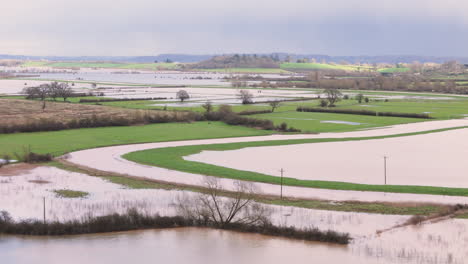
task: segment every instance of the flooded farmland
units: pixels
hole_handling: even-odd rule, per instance
[[[192,263],[213,263],[227,259],[228,263],[249,263],[253,260],[281,263],[287,259],[296,263],[309,263],[313,260],[320,263],[344,261],[351,263],[462,263],[467,256],[465,250],[468,246],[468,221],[461,219],[448,219],[416,226],[396,227],[408,220],[408,216],[329,211],[278,206],[270,206],[272,223],[283,226],[316,227],[322,230],[332,230],[349,233],[354,240],[347,246],[340,246],[324,243],[319,243],[200,228],[185,228],[55,237],[0,236],[0,253],[3,263],[57,263],[67,257],[67,263],[82,263],[91,258],[103,262],[125,263],[129,261],[128,251],[131,244],[132,259],[147,262],[156,259],[182,263],[188,260]],[[139,211],[150,214],[172,215],[176,213],[175,204],[179,195],[194,195],[190,192],[172,191],[153,189],[129,189],[99,178],[49,167],[36,167],[0,176],[0,208],[10,212],[14,219],[41,219],[43,207],[42,198],[46,197],[46,212],[48,221],[79,219],[88,216],[96,216],[125,211],[130,208],[137,207]],[[58,189],[70,189],[88,192],[85,198],[68,198],[58,197],[53,191]],[[215,253],[209,256],[205,253],[209,251]]]

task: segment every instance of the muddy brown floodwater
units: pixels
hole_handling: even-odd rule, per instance
[[[332,263],[363,264],[388,263],[407,263],[405,262],[388,262],[384,259],[362,254],[355,254],[346,246],[339,246],[322,243],[309,242],[217,230],[196,228],[176,228],[178,229],[138,231],[61,237],[36,238],[32,237],[0,237],[0,255],[2,264],[53,264],[110,263],[117,264],[140,263],[183,263],[202,264],[221,263],[225,264],[262,263],[274,264],[313,263]]]

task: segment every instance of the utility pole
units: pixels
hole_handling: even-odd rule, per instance
[[[281,173],[281,182],[280,197],[282,201],[283,195],[283,178],[284,170],[282,167],[280,171]]]
[[[384,157],[384,182],[386,186],[387,183],[387,158],[389,157],[385,156]]]
[[[45,226],[46,223],[46,208],[45,201],[45,197],[43,197],[43,222]]]

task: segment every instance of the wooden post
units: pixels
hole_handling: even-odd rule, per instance
[[[282,167],[280,171],[281,173],[281,182],[280,197],[282,201],[283,195],[283,177],[284,171]]]
[[[387,156],[384,156],[384,183],[386,186],[387,182]]]

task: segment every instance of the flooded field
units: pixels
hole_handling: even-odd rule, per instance
[[[230,263],[234,264],[263,263],[279,264],[284,263],[336,263],[345,262],[350,264],[365,263],[376,263],[377,259],[366,255],[353,255],[352,250],[344,246],[337,246],[318,243],[298,241],[216,230],[189,228],[181,228],[169,230],[152,230],[66,237],[35,238],[29,237],[0,237],[0,250],[2,254],[2,263],[31,264],[60,264],[65,258],[69,264],[88,263],[130,263],[136,261],[142,263],[158,262],[165,263],[192,263],[196,264],[215,263]],[[377,263],[395,263],[385,261]]]
[[[339,133],[326,133],[310,135],[279,135],[235,138],[200,140],[153,143],[107,147],[80,151],[71,153],[67,158],[70,162],[99,170],[119,173],[178,183],[198,185],[205,179],[203,175],[194,174],[139,164],[126,160],[120,156],[126,153],[149,149],[182,146],[225,143],[297,139],[320,138],[338,138],[379,136],[423,131],[468,125],[468,120],[447,120],[443,121],[433,121],[399,125],[383,128],[370,130]],[[292,187],[287,186],[285,190],[288,196],[327,199],[331,195],[336,199],[374,201],[378,200],[389,201],[412,201],[450,203],[467,203],[468,197],[450,197],[431,195],[399,194],[367,192],[339,191],[321,190],[308,188]],[[279,186],[270,184],[258,183],[265,193],[278,195]],[[378,156],[379,175],[374,176],[383,182],[383,153]],[[279,168],[289,169],[279,162],[273,167],[271,162],[267,167],[276,170],[271,174],[279,176]],[[395,183],[391,178],[394,173],[389,159],[388,173],[389,183]],[[220,179],[227,189],[232,188],[232,179]],[[354,154],[346,157],[350,161],[360,158]],[[435,134],[428,134],[427,136],[445,135],[448,131]],[[455,141],[462,141],[463,137],[456,137]],[[408,137],[394,139],[397,140],[404,139]],[[354,152],[360,148],[353,148]],[[427,184],[425,180],[420,184]],[[259,156],[251,159],[260,159]],[[356,142],[363,143],[368,141]],[[289,156],[287,160],[291,160]]]
[[[132,259],[146,262],[154,259],[181,262],[189,260],[193,263],[212,263],[220,261],[224,263],[251,263],[253,259],[261,262],[278,263],[288,260],[297,263],[308,263],[312,260],[321,263],[344,261],[351,263],[462,263],[467,256],[468,238],[468,220],[452,219],[415,226],[392,228],[406,221],[408,216],[370,214],[362,213],[328,211],[278,206],[268,206],[272,209],[271,220],[278,225],[304,227],[317,227],[322,230],[332,230],[350,233],[353,239],[351,245],[343,246],[294,240],[208,229],[186,228],[54,237],[0,236],[0,250],[3,263],[63,263],[63,258],[67,258],[67,263],[83,263],[91,258],[103,262],[126,263],[130,260],[127,248],[132,246]],[[42,198],[46,197],[46,213],[49,220],[62,220],[78,219],[90,215],[96,216],[116,212],[123,212],[129,208],[137,206],[141,212],[164,215],[175,215],[174,203],[181,193],[193,195],[189,192],[158,190],[154,189],[138,190],[128,189],[99,178],[48,167],[36,167],[0,176],[0,209],[9,211],[15,219],[42,219]],[[53,193],[57,189],[68,189],[84,191],[89,194],[83,198],[62,198]],[[389,230],[379,234],[383,230]]]
[[[248,148],[230,151],[203,151],[202,153],[186,157],[187,160],[202,162],[242,170],[253,171],[271,175],[277,175],[278,168],[284,168],[288,177],[307,180],[317,180],[336,181],[371,184],[384,184],[384,156],[387,156],[387,184],[400,185],[418,185],[452,187],[468,187],[468,179],[466,175],[468,165],[465,161],[468,154],[468,141],[464,140],[468,135],[468,129],[460,129],[451,131],[404,137],[373,140],[342,142],[319,143],[295,145]]]

